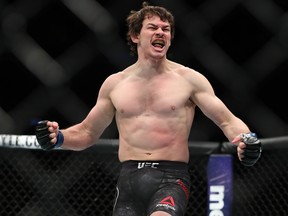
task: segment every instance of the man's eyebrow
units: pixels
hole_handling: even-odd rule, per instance
[[[150,26],[158,27],[158,25],[157,24],[149,23],[148,22],[147,26],[152,25]],[[165,25],[161,26],[161,28],[170,28],[170,24]]]

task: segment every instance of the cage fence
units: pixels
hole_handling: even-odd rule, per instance
[[[116,183],[121,164],[118,160],[116,140],[109,145],[109,140],[101,144],[101,142],[89,149],[78,152],[64,150],[46,151],[39,149],[18,148],[0,147],[0,215],[7,216],[61,216],[65,215],[74,216],[107,216],[112,215]],[[231,154],[233,159],[233,191],[231,215],[236,216],[258,216],[263,215],[284,216],[288,215],[288,196],[287,147],[288,141],[284,140],[281,145],[270,145],[266,149],[264,141],[262,158],[252,167],[246,167],[240,164],[238,159],[231,149],[226,152],[222,150],[221,154]],[[219,154],[219,144],[204,143],[190,143],[190,159],[189,164],[192,186],[186,216],[200,216],[209,215],[208,208],[207,166],[209,158],[214,154]]]

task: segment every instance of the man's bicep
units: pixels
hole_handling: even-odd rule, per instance
[[[100,98],[90,112],[88,116],[92,121],[97,122],[97,123],[102,125],[102,123],[104,127],[107,127],[112,121],[115,113],[115,109],[110,99],[104,98]]]
[[[216,124],[219,126],[227,121],[230,117],[231,113],[224,103],[215,95],[210,94],[206,93],[203,93],[203,97],[199,100],[198,106],[203,113]]]
[[[107,78],[104,82],[101,87],[99,91],[98,97],[95,105],[90,112],[88,116],[88,118],[102,126],[106,127],[110,124],[113,119],[115,112],[115,108],[113,104],[110,96],[111,92],[111,79]]]

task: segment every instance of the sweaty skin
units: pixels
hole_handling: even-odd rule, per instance
[[[119,158],[121,162],[129,160],[165,160],[189,162],[188,137],[194,118],[196,106],[221,129],[229,141],[238,144],[238,156],[241,161],[240,154],[246,146],[239,138],[239,134],[251,132],[244,122],[234,115],[230,111],[219,98],[215,95],[212,87],[206,78],[198,72],[192,69],[166,59],[166,54],[170,46],[171,40],[170,27],[168,22],[163,21],[156,15],[145,18],[140,34],[132,36],[132,41],[137,44],[138,61],[121,72],[110,75],[104,82],[100,88],[96,104],[82,122],[66,129],[60,129],[65,137],[62,149],[82,150],[89,147],[96,143],[105,129],[115,117],[119,133]],[[49,129],[52,142],[55,143],[59,127],[58,123],[49,121]]]

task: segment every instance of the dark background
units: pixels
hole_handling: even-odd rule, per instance
[[[39,120],[46,119],[59,121],[61,128],[80,122],[84,118],[95,103],[99,88],[106,77],[125,68],[135,62],[135,57],[130,56],[125,36],[127,30],[125,19],[130,10],[138,10],[141,6],[142,0],[123,0],[119,1],[105,0],[98,1],[94,0],[0,0],[0,7],[0,134],[34,134],[34,125]],[[287,83],[286,74],[288,67],[288,0],[280,0],[158,0],[149,3],[164,6],[174,14],[176,23],[176,33],[168,57],[172,60],[195,69],[204,74],[214,87],[216,93],[232,111],[236,115],[243,119],[259,137],[275,137],[288,135],[287,96]],[[190,141],[227,141],[221,131],[197,109],[195,121],[191,130]],[[102,138],[119,138],[114,122],[103,134]]]

